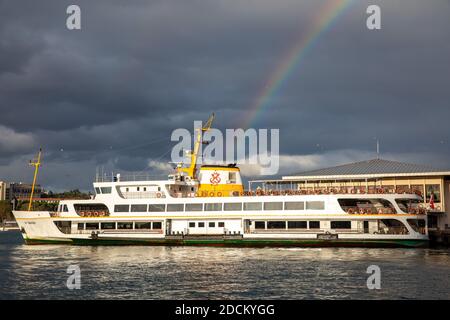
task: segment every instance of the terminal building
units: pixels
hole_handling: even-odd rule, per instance
[[[299,190],[306,193],[392,193],[417,193],[423,197],[423,205],[428,211],[428,226],[430,230],[440,230],[449,229],[450,223],[450,170],[442,170],[427,166],[380,159],[369,160],[298,173],[283,177],[278,180],[258,180],[248,182],[251,190],[254,183],[259,184],[266,190]]]

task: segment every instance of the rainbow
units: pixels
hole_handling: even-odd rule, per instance
[[[353,0],[327,0],[325,5],[314,18],[309,32],[303,37],[290,49],[265,82],[263,88],[251,106],[247,117],[245,117],[243,128],[248,128],[269,105],[271,100],[293,72],[306,53],[311,49],[323,33],[324,34],[330,28],[344,10],[350,5]]]

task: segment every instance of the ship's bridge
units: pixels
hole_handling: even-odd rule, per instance
[[[127,174],[125,175],[118,174],[114,175],[96,177],[94,186],[96,197],[101,198],[106,200],[112,197],[118,197],[124,199],[166,198],[167,196],[179,198],[180,197],[193,197],[198,187],[198,181],[194,180],[189,177],[177,174],[169,175],[168,179],[163,180],[159,177],[152,176],[145,174]]]

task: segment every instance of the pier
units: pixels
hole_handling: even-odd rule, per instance
[[[449,247],[450,243],[450,229],[446,229],[444,230],[430,230],[429,233],[430,241],[430,245],[431,247],[435,247],[444,246]]]

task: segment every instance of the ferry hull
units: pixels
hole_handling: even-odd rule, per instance
[[[415,248],[428,247],[428,240],[412,240],[398,239],[390,240],[378,239],[374,240],[360,239],[339,239],[333,240],[311,239],[215,239],[210,239],[206,238],[200,239],[113,239],[88,239],[72,238],[70,239],[25,239],[26,244],[34,245],[45,244],[91,245],[104,245],[108,246],[112,245],[119,246],[141,245],[156,246],[204,246],[227,247],[355,247],[378,248]]]

